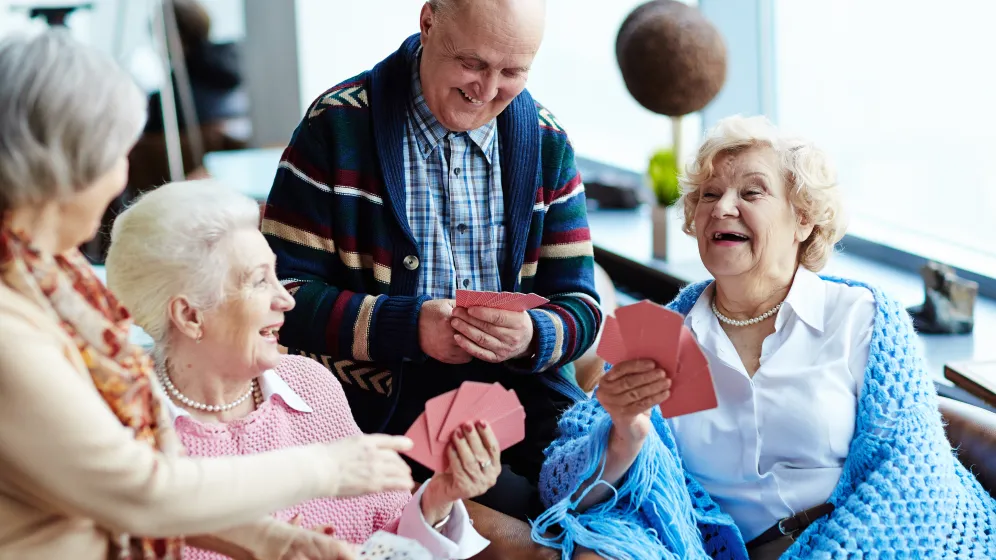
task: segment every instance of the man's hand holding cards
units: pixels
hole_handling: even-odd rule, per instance
[[[492,363],[499,363],[514,359],[529,357],[534,334],[532,320],[525,311],[547,303],[547,299],[537,295],[509,292],[492,292],[457,290],[456,307],[453,312],[452,328],[456,331],[455,340],[459,347],[475,358]]]

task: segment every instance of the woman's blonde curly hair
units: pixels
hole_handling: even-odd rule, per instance
[[[814,225],[813,233],[800,246],[798,263],[815,273],[825,266],[837,242],[844,236],[847,221],[843,211],[841,196],[835,169],[825,152],[808,141],[783,135],[776,126],[763,116],[743,117],[738,115],[723,119],[708,132],[693,161],[689,163],[683,175],[679,178],[682,194],[679,204],[683,204],[684,218],[683,230],[690,235],[695,235],[694,212],[699,199],[701,187],[714,175],[714,161],[722,155],[735,154],[759,147],[772,149],[778,157],[789,196],[789,200],[800,219]]]

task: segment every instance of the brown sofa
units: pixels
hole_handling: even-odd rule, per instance
[[[940,409],[947,424],[947,434],[962,463],[971,470],[990,494],[996,497],[996,414],[968,404],[941,397]],[[468,510],[478,531],[493,543],[475,558],[483,560],[515,559],[520,560],[551,560],[559,558],[558,551],[537,545],[530,539],[530,527],[524,523],[474,503],[468,503]],[[602,557],[592,553],[584,553],[575,557],[584,560],[596,560]]]

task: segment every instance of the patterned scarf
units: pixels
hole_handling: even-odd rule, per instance
[[[36,304],[60,324],[77,346],[98,391],[121,422],[132,430],[136,439],[162,450],[162,435],[158,431],[160,414],[158,402],[153,394],[151,383],[153,368],[151,360],[137,347],[129,343],[130,315],[99,279],[81,253],[76,249],[53,258],[42,254],[31,247],[24,237],[3,228],[0,232],[0,280]],[[183,543],[182,538],[146,539],[120,535],[117,540],[121,551],[118,557],[123,560],[180,560]]]

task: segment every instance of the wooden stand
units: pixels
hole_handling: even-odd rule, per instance
[[[667,256],[667,238],[668,208],[663,206],[656,205],[652,207],[652,246],[653,256],[655,259],[666,260]]]
[[[667,237],[668,207],[662,206],[658,204],[652,207],[652,246],[653,256],[655,259],[666,260],[667,256]],[[679,170],[683,159],[681,154],[682,144],[682,117],[671,117],[672,139],[672,148]]]

